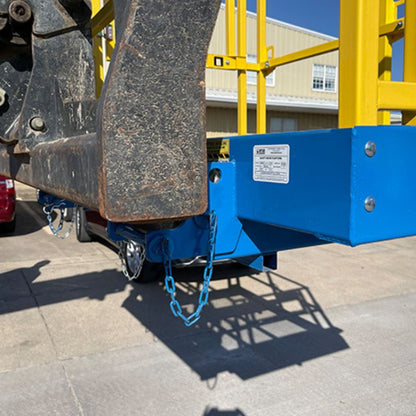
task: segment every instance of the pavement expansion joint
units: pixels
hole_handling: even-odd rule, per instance
[[[33,298],[36,305],[36,307],[44,325],[47,332],[49,338],[53,347],[56,359],[58,360],[58,351],[57,346],[51,332],[47,322],[44,316],[37,298],[35,293],[34,293],[30,284],[26,278],[25,273],[21,272],[30,292]]]
[[[84,416],[84,412],[80,401],[76,393],[70,378],[67,372],[65,365],[62,365],[62,367],[65,377],[67,383],[73,399],[79,411],[80,416]]]

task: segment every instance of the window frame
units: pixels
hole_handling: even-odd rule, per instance
[[[316,92],[337,94],[338,90],[338,66],[334,65],[325,64],[317,63],[313,63],[312,68],[312,91]],[[315,66],[323,66],[324,68],[323,84],[323,88],[322,89],[316,88],[314,87],[315,71]],[[330,67],[335,68],[335,72],[334,89],[332,90],[328,89],[327,90],[325,86],[326,82],[327,67]]]
[[[270,119],[269,129],[269,133],[282,133],[293,132],[298,131],[298,118],[294,117],[276,117],[272,116]],[[273,119],[280,120],[282,124],[282,130],[280,131],[272,131],[272,121]],[[294,122],[295,128],[295,130],[285,130],[284,127],[284,122],[287,120],[291,120],[289,121]]]

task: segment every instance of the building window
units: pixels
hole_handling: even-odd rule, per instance
[[[253,71],[247,71],[247,84],[250,85],[257,85],[257,72]],[[272,72],[271,74],[266,77],[266,87],[274,87],[275,85],[275,72]],[[257,63],[257,56],[255,55],[248,55],[247,58],[247,62],[250,63]]]
[[[275,133],[297,131],[297,121],[296,119],[286,118],[271,118],[270,123],[270,133]]]
[[[337,70],[336,66],[323,65],[319,64],[313,64],[313,74],[312,89],[315,91],[336,92]]]

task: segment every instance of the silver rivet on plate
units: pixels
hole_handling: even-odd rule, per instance
[[[364,205],[367,212],[371,212],[375,209],[376,203],[374,198],[372,197],[367,197]]]
[[[377,151],[376,144],[372,141],[370,141],[366,143],[365,148],[365,152],[368,157],[373,157],[376,153],[376,149]]]

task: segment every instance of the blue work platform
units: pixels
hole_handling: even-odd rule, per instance
[[[234,258],[240,259],[260,269],[262,264],[255,260],[265,257],[269,266],[273,266],[273,254],[281,250],[318,244],[321,240],[351,245],[366,243],[416,234],[416,128],[403,126],[368,127],[246,136],[223,139],[223,147],[228,148],[228,154],[221,154],[217,162],[209,162],[209,207],[207,212],[215,211],[218,219],[218,226],[215,259]],[[156,262],[162,261],[161,241],[168,239],[171,259],[182,259],[205,255],[207,251],[208,228],[208,215],[191,218],[175,229],[150,232],[145,235],[148,260]],[[122,227],[114,227],[111,234],[123,234]]]

